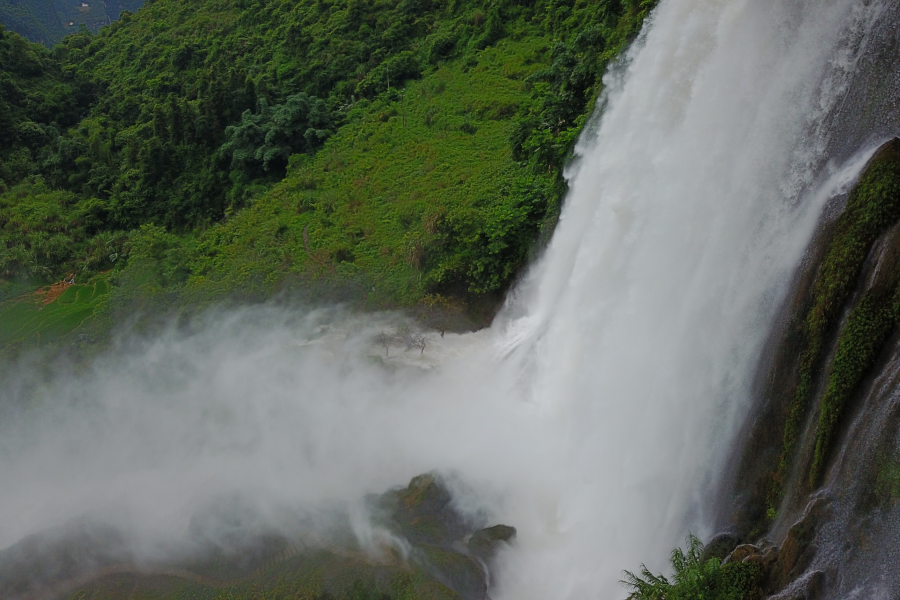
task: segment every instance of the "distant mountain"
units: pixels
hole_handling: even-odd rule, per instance
[[[76,31],[84,24],[92,32],[118,18],[124,10],[134,12],[143,5],[144,0],[0,0],[0,21],[7,29],[17,32],[31,41],[49,46],[54,45],[66,35]]]

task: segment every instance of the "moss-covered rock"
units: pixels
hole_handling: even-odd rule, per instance
[[[780,489],[792,464],[802,425],[814,394],[816,378],[821,370],[824,357],[828,354],[827,337],[837,325],[843,309],[855,288],[859,285],[859,277],[874,242],[900,218],[900,139],[895,138],[882,146],[874,155],[848,197],[846,207],[837,222],[823,261],[818,270],[811,305],[801,325],[806,343],[800,359],[799,378],[784,431],[782,455],[775,477],[771,503],[774,507],[781,495]],[[842,407],[876,357],[877,353],[894,324],[892,298],[872,294],[859,304],[843,332],[835,361],[831,367],[818,430],[816,456],[810,470],[810,484],[814,486],[819,482]]]
[[[900,138],[885,143],[870,160],[846,198],[834,198],[831,210],[827,210],[799,270],[760,369],[759,394],[763,398],[744,435],[745,445],[736,465],[733,522],[739,537],[751,541],[760,538],[782,514],[800,516],[812,491],[821,484],[833,459],[833,451],[861,388],[868,379],[899,319],[900,303],[897,297],[900,268]]]
[[[889,361],[884,349],[897,339],[900,311],[900,139],[892,139],[876,151],[847,195],[832,198],[797,274],[760,365],[757,391],[761,399],[741,439],[741,455],[735,462],[732,509],[728,521],[739,541],[752,542],[769,535],[777,544],[747,544],[736,547],[726,564],[756,564],[761,570],[765,594],[779,593],[778,598],[812,598],[821,591],[823,578],[811,571],[823,523],[833,518],[819,488],[846,467],[836,462],[839,447],[854,436],[849,434],[860,405]],[[892,471],[889,467],[895,445],[893,434],[885,437],[871,473],[865,467],[853,474],[854,482],[872,489],[855,502],[862,513],[890,504]],[[849,492],[846,480],[834,494]]]
[[[485,600],[488,591],[487,565],[501,544],[511,540],[516,530],[503,524],[485,529],[455,508],[452,495],[438,474],[416,476],[407,487],[394,489],[372,499],[374,525],[387,527],[392,535],[404,539],[407,554],[386,548],[375,554],[364,552],[352,535],[335,533],[325,539],[292,535],[267,528],[244,528],[234,519],[234,505],[219,503],[193,519],[190,527],[194,552],[155,563],[134,560],[132,541],[120,531],[102,523],[86,521],[34,535],[0,553],[0,597],[5,600],[41,596],[106,599],[130,598],[185,599],[304,598],[308,600]]]
[[[375,504],[386,513],[389,523],[413,544],[426,544],[444,547],[463,537],[467,532],[465,520],[462,516],[451,504],[452,497],[447,489],[435,474],[425,474],[413,478],[407,487],[386,493],[379,498]]]
[[[386,524],[399,533],[419,551],[412,554],[412,561],[434,578],[459,594],[465,600],[481,600],[487,596],[487,572],[493,557],[503,543],[509,542],[515,537],[516,529],[502,524],[480,529],[481,521],[464,515],[453,505],[451,494],[439,475],[430,473],[414,477],[407,487],[386,493],[373,502],[381,513]]]

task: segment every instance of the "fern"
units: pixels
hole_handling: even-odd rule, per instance
[[[630,590],[628,600],[746,600],[758,597],[761,572],[757,564],[734,563],[723,566],[720,560],[716,558],[703,559],[703,544],[697,537],[689,534],[686,539],[686,549],[677,548],[671,553],[670,562],[673,572],[671,580],[663,575],[655,575],[642,564],[639,576],[628,570],[623,572],[624,577],[620,582]]]

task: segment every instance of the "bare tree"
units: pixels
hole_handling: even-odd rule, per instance
[[[395,332],[382,331],[373,338],[373,342],[383,347],[385,351],[385,357],[389,357],[389,350],[391,346],[401,346],[407,351],[416,348],[420,350],[420,354],[424,354],[424,351],[427,346],[428,339],[426,334],[413,330],[408,326],[404,325],[397,328]]]
[[[424,350],[427,344],[427,339],[425,335],[419,332],[413,331],[406,325],[399,327],[396,335],[397,341],[404,346],[407,351],[414,348],[420,349],[420,353],[424,353]]]
[[[392,336],[387,333],[383,331],[374,337],[373,341],[377,344],[381,345],[384,349],[386,358],[389,354],[389,348],[392,340]]]
[[[414,347],[418,347],[420,350],[420,354],[424,354],[424,351],[427,344],[427,339],[425,335],[417,333],[413,333],[410,337],[408,349]]]

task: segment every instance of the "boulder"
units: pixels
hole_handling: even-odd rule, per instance
[[[516,536],[516,528],[502,524],[486,528],[473,533],[468,542],[467,547],[472,555],[487,563],[492,559],[498,548],[501,544],[511,542]]]
[[[705,563],[710,559],[715,558],[721,561],[725,559],[739,544],[739,539],[730,533],[720,533],[712,538],[705,546],[700,558],[700,563]]]

